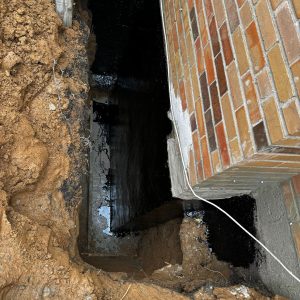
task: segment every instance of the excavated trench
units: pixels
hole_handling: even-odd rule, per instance
[[[89,263],[106,271],[131,273],[136,277],[144,277],[145,273],[151,274],[154,270],[165,266],[165,262],[182,265],[182,250],[180,246],[180,224],[184,216],[200,217],[207,226],[208,236],[208,245],[220,260],[226,261],[236,267],[249,267],[254,261],[256,253],[254,243],[230,221],[216,210],[197,201],[184,201],[172,198],[167,158],[167,138],[172,130],[172,124],[168,117],[169,105],[168,88],[159,1],[122,1],[114,2],[108,1],[89,1],[88,7],[93,15],[92,24],[97,44],[95,55],[91,68],[90,79],[91,89],[90,93],[91,105],[90,121],[89,190],[82,206],[80,222],[82,230],[79,239],[79,248],[82,258]],[[217,201],[221,206],[244,224],[251,232],[255,233],[254,219],[255,211],[255,200],[247,196]],[[163,241],[168,240],[171,247]],[[159,252],[158,257],[152,254]]]

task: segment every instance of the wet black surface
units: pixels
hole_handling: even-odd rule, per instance
[[[111,167],[109,181],[111,193],[112,221],[112,228],[115,232],[130,228],[139,229],[134,219],[139,218],[138,223],[145,225],[146,221],[140,220],[142,216],[166,202],[172,201],[171,186],[167,164],[167,136],[171,131],[171,123],[167,116],[169,104],[166,69],[159,1],[145,0],[137,0],[115,1],[111,0],[93,1],[89,0],[89,7],[93,15],[93,28],[97,41],[96,59],[92,67],[93,76],[96,88],[107,89],[110,93],[108,104],[93,104],[97,112],[97,122],[109,125],[109,139]],[[153,226],[156,218],[152,216],[148,226]],[[166,210],[165,215],[165,222],[169,218]],[[170,218],[175,215],[169,212]],[[161,221],[162,216],[156,216]]]
[[[231,263],[234,267],[249,267],[255,260],[256,253],[255,242],[240,228],[225,215],[221,212],[208,204],[203,203],[202,208],[204,212],[203,220],[207,224],[209,233],[208,237],[208,241],[212,250],[216,255],[218,259]],[[249,231],[254,235],[256,234],[255,221],[255,213],[256,207],[255,200],[249,196],[246,195],[241,197],[234,197],[229,199],[219,200],[214,200],[214,203],[221,207],[245,227]]]

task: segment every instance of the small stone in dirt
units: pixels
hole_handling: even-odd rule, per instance
[[[55,111],[56,110],[56,106],[52,103],[50,103],[49,106],[49,110],[51,111]]]
[[[51,294],[51,289],[47,286],[45,286],[43,290],[43,295],[42,293],[43,298],[49,297]]]
[[[13,52],[11,51],[5,56],[2,62],[2,66],[5,71],[6,74],[9,75],[10,75],[12,68],[18,64],[22,62],[22,59],[17,55]]]

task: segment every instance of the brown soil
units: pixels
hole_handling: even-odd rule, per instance
[[[86,264],[79,258],[76,243],[78,232],[78,210],[80,206],[81,192],[80,180],[86,168],[86,160],[84,155],[83,132],[87,101],[88,86],[87,81],[88,64],[85,47],[89,30],[80,20],[74,21],[71,29],[64,28],[54,9],[53,0],[0,0],[0,187],[0,299],[173,299],[191,299],[185,296],[149,283],[126,282],[123,275],[105,273]],[[198,277],[199,265],[207,267],[206,274],[215,278],[221,277],[218,273],[212,274],[209,269],[222,270],[222,278],[227,276],[228,268],[219,263],[198,243],[193,244],[189,237],[189,232],[184,233],[186,224],[181,226],[181,240],[185,242],[186,247],[200,247],[195,259],[184,257],[182,268],[184,276],[202,281],[206,277]],[[200,297],[196,299],[245,299],[232,294],[226,295],[228,289],[214,289],[208,293],[204,291],[199,291],[211,298]],[[182,252],[191,251],[187,248]]]

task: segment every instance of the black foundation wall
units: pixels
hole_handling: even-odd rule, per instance
[[[172,201],[171,188],[167,163],[167,136],[171,131],[171,123],[167,116],[169,102],[163,40],[159,1],[141,0],[113,1],[109,0],[95,1],[89,0],[89,7],[93,16],[93,27],[97,42],[97,48],[95,60],[91,70],[97,79],[98,89],[109,90],[109,107],[100,121],[109,125],[110,166],[110,174],[108,180],[111,197],[111,227],[114,232],[141,229],[135,220],[139,218],[138,224],[147,224],[140,217],[167,202]],[[165,216],[157,216],[158,222],[163,222],[175,215],[166,211]],[[151,216],[153,226],[155,217]],[[173,207],[177,207],[176,200]]]

